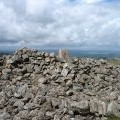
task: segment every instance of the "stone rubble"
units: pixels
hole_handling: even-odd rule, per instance
[[[120,66],[112,65],[105,60],[102,59],[98,60],[90,58],[69,58],[67,61],[60,58],[53,53],[40,52],[36,50],[32,50],[25,48],[15,51],[14,55],[8,55],[0,58],[0,120],[107,120],[108,115],[114,115],[120,117]]]

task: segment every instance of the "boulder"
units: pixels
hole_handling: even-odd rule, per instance
[[[113,101],[111,101],[108,105],[107,112],[109,115],[113,115],[118,116],[120,117],[120,106],[117,102]]]
[[[70,106],[71,106],[71,109],[75,112],[77,112],[81,114],[85,115],[90,113],[90,110],[89,101],[85,100],[81,100],[83,101],[77,102],[73,101]]]

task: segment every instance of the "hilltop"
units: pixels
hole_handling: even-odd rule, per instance
[[[66,60],[61,59],[61,58],[53,53],[41,52],[34,50],[24,48],[17,51],[12,55],[7,55],[0,58],[0,120],[107,120],[109,116],[113,115],[118,117],[119,120],[120,114],[120,67],[116,65],[111,64],[106,60],[100,59],[98,60],[90,58],[80,58],[72,57]]]

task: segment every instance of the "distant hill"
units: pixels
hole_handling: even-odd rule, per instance
[[[0,52],[0,57],[2,57],[4,55],[9,55],[13,53],[11,52]]]
[[[100,59],[99,58],[107,59],[111,58],[109,59],[114,58],[120,58],[120,51],[114,51],[110,50],[112,51],[104,50],[72,50],[68,49],[68,52],[70,56],[75,57],[79,57],[86,58],[84,57],[92,58],[96,58]],[[58,49],[39,49],[38,51],[53,52],[55,52],[57,54],[58,53]],[[15,51],[0,51],[0,56],[13,54]]]

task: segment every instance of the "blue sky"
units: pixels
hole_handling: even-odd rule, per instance
[[[120,4],[119,0],[0,0],[0,48],[9,49],[13,48],[26,46],[31,47],[54,47],[52,48],[59,47],[64,47],[82,49],[120,49]]]

